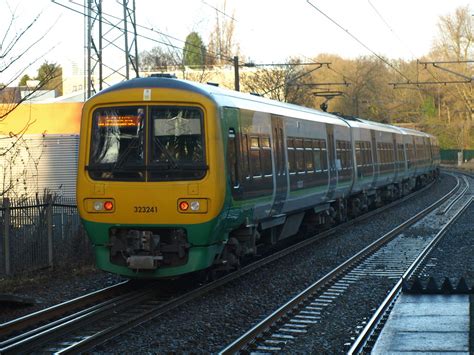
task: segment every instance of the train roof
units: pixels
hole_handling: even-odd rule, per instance
[[[296,117],[315,121],[319,121],[348,127],[348,125],[346,121],[334,115],[313,109],[269,99],[264,97],[235,91],[208,84],[204,84],[185,80],[163,77],[147,77],[145,78],[136,78],[116,84],[96,94],[95,97],[111,92],[119,90],[146,88],[163,88],[184,90],[194,92],[208,98],[214,102],[220,107],[236,107],[251,110],[265,112],[285,116]]]
[[[373,129],[376,127],[378,131],[383,131],[391,133],[399,133],[400,135],[400,131],[394,126],[378,122],[372,121],[367,120],[356,117],[352,118],[348,118],[345,116],[342,117],[347,120],[348,124],[352,127],[369,129]]]
[[[398,128],[406,134],[415,136],[428,137],[433,137],[433,136],[427,133],[420,131],[408,128],[400,127],[396,127]]]
[[[424,132],[408,128],[400,127],[375,121],[371,121],[357,117],[350,117],[342,115],[341,117],[347,121],[351,127],[355,127],[362,128],[373,129],[375,125],[379,131],[383,131],[401,134],[404,135],[408,135],[426,137],[435,137]]]
[[[305,107],[273,100],[260,96],[234,91],[211,84],[204,84],[191,81],[178,79],[164,75],[141,78],[136,78],[119,83],[109,87],[96,94],[94,98],[107,93],[119,90],[146,88],[163,88],[183,90],[194,92],[208,98],[214,102],[220,107],[235,107],[274,114],[283,116],[294,117],[338,125],[371,129],[377,128],[377,130],[406,135],[412,135],[426,137],[433,137],[426,133],[415,130],[363,119],[356,117],[345,116],[337,113],[329,113]]]

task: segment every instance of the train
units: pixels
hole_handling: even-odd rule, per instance
[[[209,84],[204,84],[159,75],[129,80],[112,86],[98,93],[84,103],[82,114],[77,180],[77,200],[80,217],[93,246],[97,268],[130,278],[148,279],[171,278],[208,270],[227,270],[238,267],[242,260],[257,254],[260,247],[271,246],[296,235],[302,225],[309,225],[318,230],[357,216],[373,207],[403,196],[437,177],[440,163],[438,140],[434,136],[418,131],[274,101],[257,95],[241,93]]]

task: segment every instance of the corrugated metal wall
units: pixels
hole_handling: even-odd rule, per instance
[[[46,189],[51,193],[70,198],[75,198],[77,165],[78,159],[79,135],[25,135],[21,138],[13,137],[0,137],[0,192],[6,192],[4,195],[17,198],[31,196],[38,194],[42,195]]]

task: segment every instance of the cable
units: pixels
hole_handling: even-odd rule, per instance
[[[135,26],[152,32],[176,41],[181,42],[195,48],[201,49],[200,47],[167,34],[145,26],[136,24]],[[137,36],[151,41],[157,43],[179,50],[183,51],[184,48],[152,38],[142,34],[137,34]],[[220,60],[224,59],[232,63],[233,58],[226,58],[219,55],[215,53],[206,51],[205,57]],[[82,15],[86,17],[92,17],[85,13],[73,8],[60,3],[56,0],[52,0],[52,2],[67,9]],[[107,18],[104,17],[101,19],[111,26],[116,28],[122,31],[125,29],[114,24]],[[114,15],[102,12],[102,15],[114,19],[122,21],[124,20]],[[71,0],[70,3],[71,3],[84,9],[82,10],[87,10],[84,4],[79,4]],[[202,54],[199,52],[194,52],[187,50],[189,52],[195,54]],[[127,34],[132,32],[127,29]]]
[[[444,83],[436,76],[435,76],[427,66],[426,65],[425,68],[432,77],[440,84]],[[457,98],[458,99],[464,100],[464,98],[457,95],[459,94],[454,92],[453,91],[448,88],[447,87],[447,91],[453,96]],[[444,84],[446,86],[447,86],[445,82]]]
[[[412,59],[416,58],[415,57],[414,53],[411,50],[401,39],[384,18],[372,3],[370,0],[367,0],[369,4],[373,9],[379,17],[384,23],[390,31],[398,40],[402,45],[406,47],[412,56]]]
[[[201,0],[202,3],[206,5],[220,13],[236,22],[238,22],[234,17],[229,15],[215,7],[209,4],[203,0]]]
[[[306,0],[309,5],[311,6],[334,24],[345,32],[356,41],[375,56],[394,70],[400,75],[405,78],[408,82],[412,81],[406,76],[398,69],[389,62],[384,58],[375,52],[355,36],[347,29],[343,27],[333,19],[317,7],[309,0]]]
[[[333,67],[328,65],[328,69],[332,70],[334,72],[339,75],[341,75],[344,81],[346,81],[346,78],[353,82],[357,81],[339,72],[332,68]]]
[[[309,74],[321,68],[324,64],[329,65],[326,63],[322,63],[317,67],[312,69],[300,75],[295,77],[289,81],[275,87],[263,93],[262,95],[265,95],[278,89],[288,84],[289,83],[293,82],[300,78]]]

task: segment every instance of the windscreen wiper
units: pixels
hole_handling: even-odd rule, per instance
[[[175,172],[197,171],[201,171],[208,170],[208,165],[201,163],[197,163],[175,164],[175,167],[171,166],[166,162],[161,162],[157,163],[153,163],[152,165],[148,165],[147,167],[147,171],[151,171],[154,172],[162,170],[163,168],[164,167]]]
[[[147,168],[145,164],[137,165],[133,165],[123,166],[119,168],[116,167],[116,164],[112,163],[105,163],[107,164],[93,165],[86,165],[85,168],[87,171],[108,172],[114,173],[117,172],[127,172],[140,170],[144,170]]]

